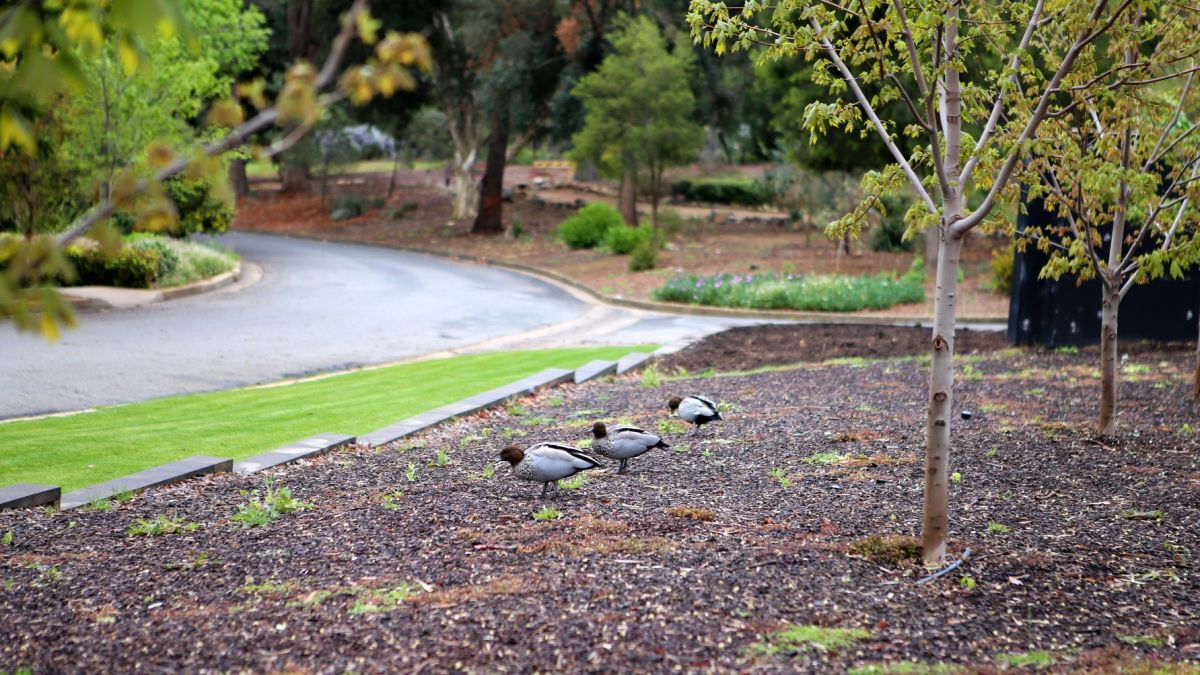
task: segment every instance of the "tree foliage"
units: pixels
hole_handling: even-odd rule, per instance
[[[581,80],[572,92],[583,102],[586,113],[584,128],[572,138],[575,157],[593,160],[610,176],[632,169],[638,173],[656,205],[662,190],[662,175],[666,167],[685,163],[695,158],[704,139],[703,128],[692,119],[695,103],[689,84],[689,73],[692,66],[690,51],[686,48],[669,49],[656,24],[646,16],[629,19],[613,38],[614,51],[597,70]]]

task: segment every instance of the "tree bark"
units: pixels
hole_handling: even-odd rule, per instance
[[[1120,297],[1118,282],[1105,280],[1102,284],[1101,339],[1101,399],[1097,433],[1102,436],[1115,435],[1117,423],[1116,409],[1117,405],[1118,369],[1118,316]]]
[[[229,178],[231,186],[236,197],[241,198],[247,196],[250,190],[246,168],[246,159],[235,159],[230,162],[229,173]]]
[[[625,168],[622,173],[618,202],[618,207],[622,217],[629,226],[638,226],[638,217],[636,199],[636,169],[630,168]]]
[[[476,159],[476,147],[462,148],[456,146],[452,168],[451,188],[453,193],[452,210],[452,218],[457,219],[464,219],[471,218],[475,213],[475,198],[476,192],[473,184],[472,169]]]
[[[509,131],[509,119],[507,114],[501,113],[495,121],[489,138],[486,168],[483,176],[479,202],[479,210],[472,229],[472,233],[487,234],[501,234],[504,230],[502,219],[503,211],[503,180],[507,159],[507,150]]]
[[[957,302],[957,273],[963,240],[947,234],[940,246],[938,260],[926,439],[925,503],[922,532],[923,557],[927,563],[940,563],[945,554],[948,531],[948,495],[950,436],[953,404],[952,395],[954,372],[953,356]]]
[[[937,268],[938,254],[940,243],[940,228],[931,227],[925,230],[924,263],[926,270],[934,270]]]
[[[280,166],[279,173],[281,184],[281,190],[284,192],[305,192],[310,189],[311,177],[311,171],[306,165],[283,161]]]
[[[965,201],[959,185],[961,148],[961,90],[958,70],[949,67],[945,72],[942,99],[944,122],[945,154],[933,160],[941,163],[950,189],[943,189],[943,215],[936,269],[936,288],[926,438],[926,464],[922,534],[923,559],[928,564],[940,564],[944,558],[948,536],[948,498],[950,437],[953,403],[952,399],[954,375],[953,353],[956,324],[958,274],[963,237],[954,233],[951,226],[963,216]],[[947,56],[956,51],[958,6],[954,4],[948,11],[944,47]]]

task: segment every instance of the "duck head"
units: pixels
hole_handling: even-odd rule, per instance
[[[519,463],[524,459],[524,454],[521,449],[512,445],[510,445],[503,448],[500,454],[500,458],[514,466]]]
[[[677,410],[682,401],[680,397],[676,396],[671,398],[668,402],[667,407],[673,412]]]
[[[593,434],[596,439],[604,438],[607,434],[607,430],[606,425],[602,422],[596,422],[593,426],[592,430]]]

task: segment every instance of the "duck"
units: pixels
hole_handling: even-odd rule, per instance
[[[620,462],[617,474],[625,474],[628,460],[656,448],[666,449],[670,447],[661,437],[632,426],[618,426],[609,431],[603,422],[596,422],[593,426],[594,439],[591,448],[598,454]]]
[[[512,466],[514,476],[519,479],[543,483],[541,498],[546,498],[548,493],[553,497],[558,493],[557,480],[568,478],[582,471],[600,467],[600,463],[579,448],[567,445],[549,442],[535,444],[523,450],[516,446],[510,445],[503,448],[500,454],[501,460],[506,461]]]
[[[701,426],[710,422],[723,419],[720,414],[715,403],[707,398],[695,395],[691,395],[681,398],[677,396],[670,399],[668,403],[668,408],[686,422],[696,425],[694,434],[699,433]]]

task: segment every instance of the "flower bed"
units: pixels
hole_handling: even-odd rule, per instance
[[[872,276],[812,275],[778,275],[771,273],[740,275],[728,273],[710,276],[683,276],[673,279],[652,293],[653,300],[724,307],[759,309],[785,309],[839,312],[851,312],[866,309],[883,309],[899,304],[923,302],[925,297],[923,285],[923,270],[915,268],[901,277],[885,273]]]

